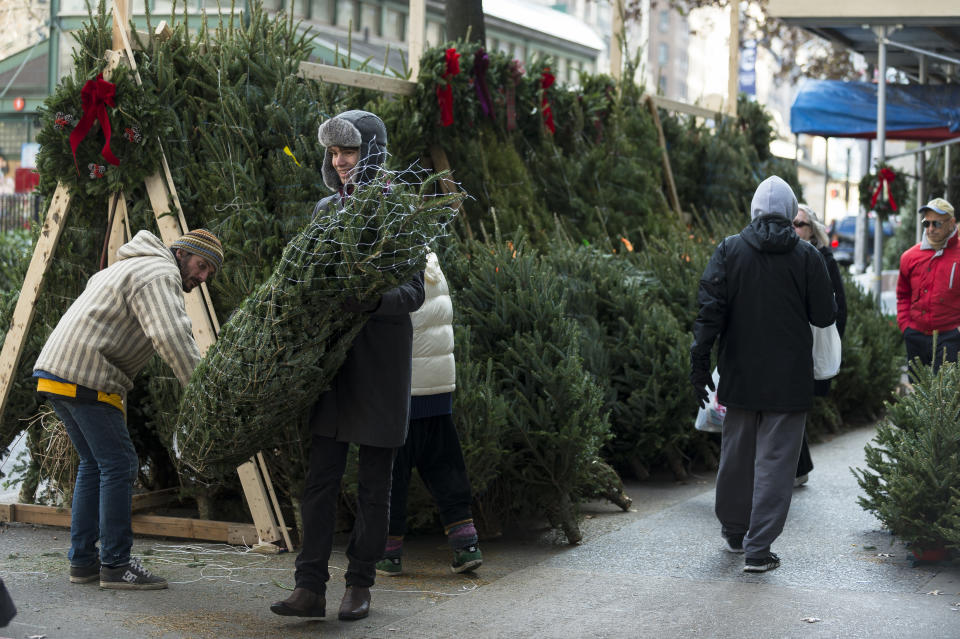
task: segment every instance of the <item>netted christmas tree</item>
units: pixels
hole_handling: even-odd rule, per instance
[[[317,214],[288,244],[272,275],[238,307],[196,370],[182,400],[176,425],[170,435],[174,451],[198,478],[209,480],[232,475],[235,466],[262,448],[277,448],[289,441],[309,441],[299,431],[300,418],[330,384],[368,315],[343,311],[342,305],[349,300],[375,301],[386,291],[411,279],[425,264],[429,246],[444,235],[462,194],[437,195],[437,181],[446,175],[409,168],[402,173],[380,170],[376,178],[354,189],[351,195]]]

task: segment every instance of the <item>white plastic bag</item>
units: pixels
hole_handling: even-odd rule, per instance
[[[718,403],[716,391],[710,391],[708,388],[708,402],[706,408],[700,408],[695,421],[695,429],[705,432],[721,432],[726,410],[725,406]],[[712,374],[713,383],[715,388],[719,386],[719,374],[716,367]]]
[[[834,377],[838,374],[841,363],[841,342],[836,323],[825,328],[821,328],[811,325],[813,337],[813,354],[814,380],[825,380]]]

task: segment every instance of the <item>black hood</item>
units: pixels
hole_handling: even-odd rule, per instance
[[[792,250],[800,239],[792,228],[792,221],[779,214],[767,214],[755,217],[748,226],[743,229],[740,234],[746,243],[758,251],[769,253],[786,253]]]

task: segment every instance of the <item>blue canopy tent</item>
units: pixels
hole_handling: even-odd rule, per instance
[[[828,137],[863,138],[875,138],[877,126],[877,85],[872,83],[828,80],[809,80],[803,84],[791,108],[790,120],[792,132]],[[886,139],[938,141],[960,137],[960,84],[920,85],[887,84],[886,89]]]

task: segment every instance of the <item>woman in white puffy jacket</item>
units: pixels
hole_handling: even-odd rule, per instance
[[[430,253],[424,275],[425,301],[420,309],[412,313],[413,337],[412,391],[409,428],[405,445],[397,451],[393,467],[389,532],[383,559],[376,566],[380,574],[401,575],[402,542],[406,529],[406,508],[409,483],[412,471],[415,466],[438,506],[444,530],[454,554],[451,570],[456,573],[471,571],[480,566],[482,559],[471,511],[471,490],[461,448],[452,417],[452,393],[455,388],[454,336],[452,327],[453,309],[447,283],[435,254]]]

